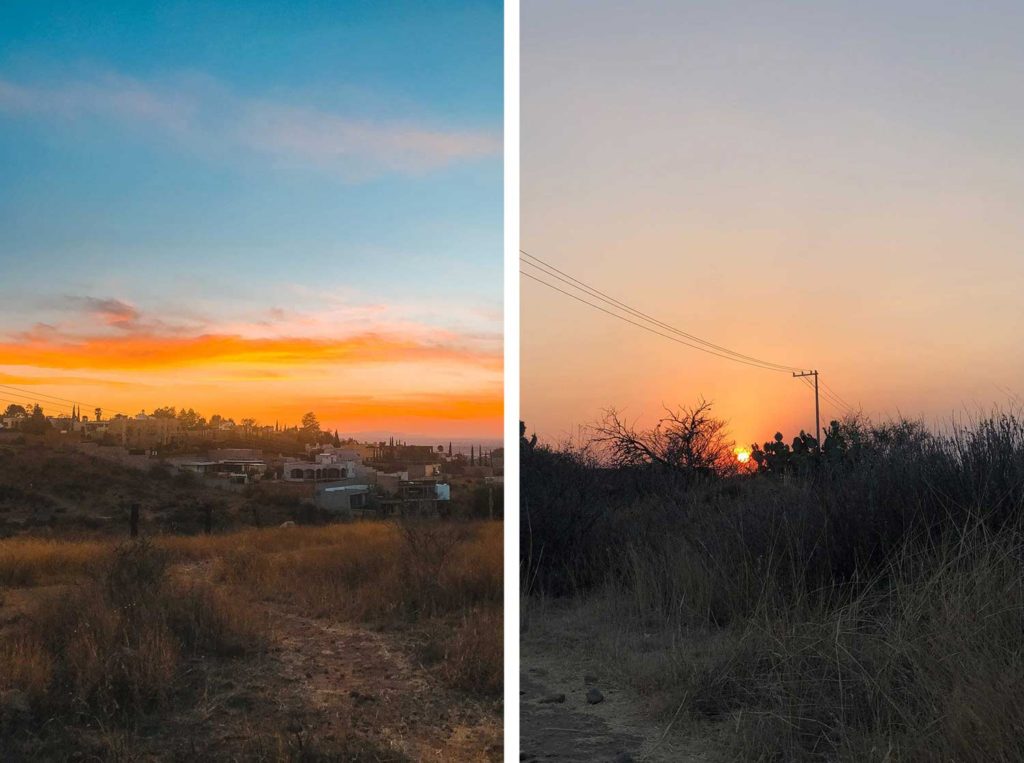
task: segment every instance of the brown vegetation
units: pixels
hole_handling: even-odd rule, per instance
[[[164,536],[136,542],[47,540],[27,537],[0,540],[0,758],[64,756],[76,750],[113,758],[133,747],[136,732],[156,719],[179,715],[200,701],[212,674],[233,662],[260,661],[266,650],[274,648],[280,617],[297,617],[410,630],[410,640],[432,655],[430,673],[453,689],[486,699],[497,712],[501,683],[501,525],[496,523],[448,524],[428,521],[402,525],[374,523],[251,530],[205,536]],[[403,757],[354,732],[344,739],[320,740],[286,731],[288,718],[279,718],[280,733],[266,727],[242,735],[248,748],[233,752],[255,759],[328,760],[327,751],[354,760],[399,760]],[[75,740],[92,736],[92,747]]]
[[[608,663],[662,711],[665,724],[708,721],[728,756],[751,760],[1020,760],[1024,755],[1021,740],[1024,663],[1018,643],[1024,620],[1024,422],[1011,414],[999,414],[941,436],[910,422],[874,426],[855,420],[842,425],[849,448],[812,458],[800,468],[695,482],[672,480],[653,468],[628,473],[605,469],[573,452],[556,452],[523,443],[523,582],[535,598],[553,595],[582,605],[593,646],[617,657]]]

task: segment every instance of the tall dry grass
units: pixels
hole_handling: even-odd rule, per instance
[[[441,676],[450,686],[497,699],[501,693],[503,670],[503,648],[501,610],[503,599],[502,569],[503,547],[501,522],[448,523],[433,521],[409,521],[395,524],[370,523],[288,531],[297,542],[289,546],[266,532],[240,534],[219,559],[216,576],[224,583],[245,588],[255,595],[286,602],[306,615],[356,621],[423,623],[428,643],[426,651],[433,654]]]
[[[548,492],[562,497],[597,496],[592,504],[565,507],[564,514],[587,519],[586,524],[562,536],[563,520],[542,515],[545,510],[558,512],[537,486],[522,489],[533,504],[523,531],[523,558],[533,563],[524,573],[534,590],[598,598],[613,610],[609,626],[639,633],[665,633],[656,684],[650,671],[636,677],[667,711],[688,710],[692,717],[724,721],[723,742],[737,758],[753,760],[909,760],[1006,761],[1023,759],[1024,691],[1024,469],[1024,423],[1012,414],[1001,414],[937,436],[906,422],[865,431],[856,459],[781,478],[758,475],[677,489],[668,481],[638,479],[637,489],[621,491],[622,481],[576,460],[558,482],[561,454],[539,454]],[[573,548],[575,558],[550,560],[551,549]]]
[[[0,587],[25,587],[72,582],[98,571],[103,560],[107,557],[113,544],[108,541],[65,541],[35,538],[13,538],[0,541]]]
[[[250,608],[206,584],[176,582],[168,573],[168,553],[146,541],[116,545],[89,561],[88,574],[58,590],[41,591],[22,619],[6,630],[0,643],[0,692],[5,697],[0,722],[7,738],[54,718],[73,723],[130,725],[139,715],[162,707],[186,659],[195,656],[226,657],[259,650],[266,643],[265,626]]]
[[[210,536],[165,536],[139,542],[66,541],[12,538],[0,541],[0,597],[4,588],[38,588],[26,620],[0,634],[0,692],[14,691],[27,699],[36,718],[89,712],[98,718],[122,723],[162,705],[185,660],[197,654],[225,658],[260,650],[266,642],[267,624],[259,620],[249,600],[270,599],[309,617],[422,624],[428,639],[437,640],[439,676],[454,687],[492,697],[499,697],[502,673],[502,524],[421,522],[396,524],[372,523],[252,530]],[[203,562],[213,573],[194,574],[190,565]]]

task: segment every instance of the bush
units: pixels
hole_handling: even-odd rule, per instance
[[[807,459],[808,468],[681,484],[652,469],[604,469],[584,450],[556,451],[524,443],[521,541],[526,589],[556,595],[608,591],[620,612],[616,627],[661,625],[674,635],[717,628],[716,656],[707,667],[696,667],[685,654],[676,655],[675,701],[699,716],[730,719],[736,756],[747,759],[1019,760],[1024,754],[1018,730],[1024,722],[1024,657],[1018,644],[1024,621],[1024,423],[1016,415],[1000,413],[944,433],[930,433],[911,421],[875,426],[856,420],[846,430],[847,448]]]
[[[32,700],[40,718],[59,713],[84,716],[86,721],[112,721],[123,724],[162,704],[175,679],[182,655],[209,653],[232,655],[261,648],[264,636],[249,609],[206,586],[176,584],[167,576],[168,554],[145,540],[115,547],[100,565],[103,573],[94,580],[79,583],[58,594],[43,597],[33,615],[16,636],[6,641],[0,655],[7,686],[25,692]]]
[[[475,610],[465,614],[452,634],[445,634],[441,658],[440,675],[447,684],[462,691],[498,699],[502,695],[504,671],[502,613],[498,610]]]

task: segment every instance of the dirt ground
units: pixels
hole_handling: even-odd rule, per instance
[[[520,761],[574,761],[627,763],[633,761],[686,763],[690,761],[718,761],[709,744],[685,724],[655,719],[651,706],[620,678],[600,650],[588,648],[589,639],[585,630],[581,630],[579,613],[567,608],[546,607],[542,613],[533,615],[521,638],[520,669]],[[587,698],[592,689],[600,693],[600,701],[593,703]]]
[[[193,661],[187,669],[185,681],[167,711],[143,721],[133,734],[92,729],[76,732],[78,759],[141,761],[157,760],[206,761],[294,760],[311,761],[499,761],[502,757],[502,717],[497,702],[478,701],[449,689],[417,659],[416,630],[381,629],[302,616],[280,602],[253,602],[265,616],[271,632],[271,644],[263,655],[227,660]],[[9,624],[19,617],[37,590],[8,590],[0,610],[0,621]],[[175,574],[204,575],[206,564],[176,569]]]
[[[155,738],[161,746],[170,738],[177,740],[176,758],[200,748],[203,755],[219,759],[245,759],[255,754],[277,759],[282,744],[292,756],[351,761],[499,761],[502,748],[502,720],[499,707],[453,692],[415,658],[417,644],[414,630],[383,629],[304,616],[277,602],[260,602],[272,632],[272,647],[255,664],[227,666],[226,674],[204,686],[203,704],[172,720]],[[205,573],[191,564],[188,574]]]

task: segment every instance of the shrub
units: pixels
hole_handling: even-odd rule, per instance
[[[1024,725],[1024,658],[1018,646],[1024,618],[1024,423],[1015,414],[999,414],[933,434],[911,421],[875,426],[859,420],[845,430],[849,447],[807,461],[809,468],[679,484],[650,469],[605,469],[577,449],[565,453],[524,445],[521,540],[527,589],[550,594],[609,592],[617,608],[616,627],[660,626],[677,635],[710,628],[719,634],[711,664],[699,668],[681,651],[674,659],[677,702],[696,715],[730,719],[736,756],[745,759],[1019,760],[1024,754],[1017,729]]]
[[[42,596],[26,625],[0,649],[0,665],[18,665],[4,674],[8,685],[30,694],[43,716],[55,713],[85,714],[88,719],[125,723],[162,703],[174,682],[183,655],[211,653],[228,656],[261,648],[264,634],[250,609],[205,585],[176,583],[167,576],[168,553],[145,540],[116,546],[101,563],[102,575],[70,586],[66,591]]]

